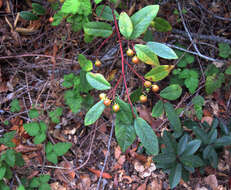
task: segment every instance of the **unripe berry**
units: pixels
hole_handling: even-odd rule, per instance
[[[102,63],[101,62],[101,61],[97,59],[95,62],[95,66],[98,67],[100,67]]]
[[[132,61],[134,64],[138,64],[139,62],[139,58],[136,56],[135,55],[132,59]]]
[[[110,106],[111,104],[111,100],[109,99],[105,99],[104,102],[105,107],[106,106]]]
[[[130,57],[134,55],[134,51],[133,50],[129,48],[126,53],[128,57],[129,55]]]
[[[118,112],[120,109],[120,107],[117,103],[112,106],[114,107],[112,107],[114,112]]]
[[[100,93],[99,96],[100,100],[104,100],[106,98],[106,94],[104,93]]]
[[[144,84],[145,87],[147,88],[151,87],[152,83],[149,81],[145,81]]]
[[[159,90],[159,86],[155,84],[153,85],[152,86],[152,91],[154,92],[158,92]]]
[[[50,23],[52,23],[54,19],[52,18],[54,17],[50,17],[49,20]]]
[[[143,95],[141,95],[140,98],[140,102],[143,103],[147,102],[147,96]]]

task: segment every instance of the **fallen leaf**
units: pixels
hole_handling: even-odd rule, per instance
[[[25,153],[36,151],[41,150],[42,147],[36,146],[28,146],[20,144],[14,149],[18,152]]]
[[[115,149],[114,153],[116,161],[117,160],[118,160],[122,152],[119,146],[118,145]]]
[[[55,182],[50,184],[51,190],[67,190],[67,188],[62,186],[62,184],[61,186],[59,182]]]
[[[69,182],[74,183],[75,173],[73,170],[73,164],[71,162],[65,161],[63,161],[59,163],[58,166],[61,167],[65,168],[65,170],[63,169],[58,169],[60,168],[55,169],[54,173],[54,177],[55,176],[61,181],[65,183],[69,183]],[[68,178],[68,181],[67,180]]]
[[[214,175],[210,175],[204,179],[205,183],[209,185],[213,190],[216,190],[218,186],[218,182],[216,176]]]
[[[162,184],[161,180],[159,180],[156,178],[152,180],[151,183],[148,184],[147,189],[148,190],[162,190]]]
[[[99,177],[100,177],[100,174],[101,172],[102,171],[91,168],[87,168],[87,169]],[[102,175],[102,177],[107,179],[111,179],[112,177],[109,173],[103,172]]]
[[[77,186],[78,189],[81,190],[86,190],[90,189],[91,184],[91,180],[88,174],[84,174],[80,176],[80,181]]]

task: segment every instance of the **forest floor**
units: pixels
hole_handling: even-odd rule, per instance
[[[122,154],[114,134],[114,116],[109,108],[105,110],[102,117],[92,126],[84,126],[84,117],[87,110],[82,110],[76,114],[72,113],[64,101],[64,89],[62,85],[64,75],[72,72],[78,74],[80,69],[77,59],[78,54],[83,54],[90,60],[95,61],[94,53],[104,39],[95,39],[91,44],[83,43],[83,32],[72,32],[69,24],[65,22],[56,27],[51,26],[48,18],[54,14],[47,1],[41,2],[47,8],[46,15],[39,17],[37,21],[29,22],[17,17],[17,12],[31,10],[30,1],[0,0],[3,4],[0,8],[0,137],[13,130],[17,131],[13,140],[16,145],[14,149],[22,154],[25,162],[24,167],[14,167],[12,179],[4,181],[11,189],[15,189],[24,179],[31,179],[42,174],[47,174],[51,176],[49,183],[52,190],[92,189],[111,190],[115,189],[162,190],[170,189],[168,175],[161,170],[156,168],[152,158],[139,149],[138,138],[126,152]],[[200,71],[199,87],[192,96],[184,87],[182,97],[172,103],[176,106],[185,109],[187,113],[181,115],[181,119],[188,117],[199,122],[204,121],[211,123],[215,117],[227,121],[231,118],[231,94],[230,83],[226,83],[211,94],[207,95],[204,88],[205,82],[204,73],[207,66],[212,64],[222,70],[223,66],[231,63],[230,58],[224,58],[219,55],[218,43],[226,43],[231,45],[231,1],[216,1],[190,0],[180,2],[185,23],[192,36],[193,41],[190,40],[181,19],[176,1],[163,1],[160,5],[158,16],[166,19],[173,28],[168,32],[153,32],[153,40],[171,45],[180,44],[193,55],[193,63],[188,67]],[[206,167],[202,175],[197,169],[191,176],[188,182],[181,181],[175,189],[200,190],[226,190],[231,189],[231,157],[227,147],[220,155],[217,169]],[[73,147],[63,156],[59,157],[57,165],[53,164],[45,159],[44,144],[34,145],[32,138],[25,132],[23,125],[31,121],[28,113],[31,108],[38,110],[40,114],[38,120],[43,121],[48,125],[47,140],[53,143],[64,142],[71,142]],[[98,53],[103,66],[94,69],[102,74],[111,82],[120,73],[120,59],[117,38],[111,38]],[[164,130],[170,127],[165,115],[158,118],[151,117],[152,109],[158,99],[154,94],[148,93],[148,101],[144,104],[138,103],[134,104],[141,117],[148,122],[157,133],[161,134]],[[203,116],[201,121],[196,119],[191,101],[195,94],[200,94],[205,100],[203,107]],[[142,85],[132,73],[127,71],[126,76],[130,93]],[[57,124],[50,121],[48,112],[62,106],[61,122]],[[15,99],[19,100],[20,108],[19,112],[12,112],[10,104]],[[142,76],[148,71],[149,66],[141,64],[135,67]],[[135,10],[152,3],[151,1],[142,1],[134,4]],[[169,83],[171,75],[159,83],[160,88],[164,89]],[[177,61],[161,60],[161,64],[177,64]],[[0,152],[4,152],[8,148],[1,144]],[[99,94],[94,91],[91,95],[97,100]],[[123,86],[119,86],[118,91],[124,91]],[[195,43],[198,49],[194,48]],[[15,28],[25,28],[20,30]],[[103,175],[100,177],[101,170]]]

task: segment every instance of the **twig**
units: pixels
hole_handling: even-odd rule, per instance
[[[112,120],[112,125],[110,133],[110,136],[108,142],[106,155],[104,160],[104,164],[101,170],[100,175],[99,181],[98,181],[96,190],[99,190],[101,181],[102,179],[102,175],[104,171],[108,158],[110,151],[110,149],[112,137],[114,130],[114,117]]]
[[[191,36],[198,39],[207,40],[218,42],[226,43],[231,45],[231,40],[221,37],[213,35],[207,35],[201,34],[191,33]],[[183,36],[188,37],[188,34],[184,31],[183,31],[176,29],[172,29],[172,33],[179,34]]]

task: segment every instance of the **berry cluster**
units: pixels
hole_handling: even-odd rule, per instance
[[[99,94],[99,96],[100,100],[104,100],[104,105],[107,106],[107,107],[111,105],[111,100],[107,97],[105,93],[103,93]],[[119,104],[115,103],[112,107],[112,108],[114,112],[118,112],[120,109],[120,108]]]

